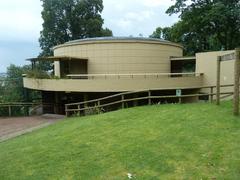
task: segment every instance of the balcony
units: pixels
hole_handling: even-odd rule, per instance
[[[30,89],[46,91],[79,92],[114,92],[133,91],[149,89],[176,89],[180,88],[193,89],[202,86],[203,82],[203,74],[199,73],[149,73],[147,74],[93,74],[67,75],[67,79],[44,79],[30,78],[24,77],[24,87]]]

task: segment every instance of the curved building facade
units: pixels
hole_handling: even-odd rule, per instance
[[[64,113],[64,104],[78,102],[102,97],[122,92],[148,90],[157,91],[156,95],[164,95],[176,94],[176,89],[183,89],[184,93],[195,92],[202,83],[203,77],[198,73],[185,73],[182,69],[183,61],[195,61],[194,58],[183,59],[183,48],[181,45],[167,41],[149,38],[123,38],[110,37],[106,38],[94,38],[71,41],[53,48],[54,52],[54,57],[34,58],[30,59],[35,65],[35,61],[42,61],[49,60],[54,62],[54,78],[43,79],[28,77],[24,77],[24,87],[30,89],[42,91],[43,103],[50,104],[54,104],[54,110],[46,112]]]
[[[86,69],[81,73],[96,74],[117,74],[140,73],[171,73],[171,68],[170,57],[173,56],[178,57],[183,55],[183,48],[181,45],[174,43],[157,39],[145,38],[94,38],[92,39],[88,39],[72,41],[64,44],[54,47],[54,56],[67,56],[80,58],[89,60],[88,61]],[[55,63],[56,67],[59,65]]]

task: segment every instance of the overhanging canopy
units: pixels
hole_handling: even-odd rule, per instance
[[[192,61],[196,60],[196,57],[194,56],[190,57],[170,57],[170,60],[173,61]]]
[[[26,60],[29,61],[33,61],[31,62],[42,61],[64,61],[77,60],[86,61],[89,59],[87,58],[82,58],[67,56],[48,56],[50,57],[46,57],[30,58]]]

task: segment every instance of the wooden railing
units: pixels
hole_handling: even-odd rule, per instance
[[[137,73],[135,74],[71,74],[67,75],[68,78],[75,79],[107,79],[111,78],[118,79],[124,79],[128,78],[132,79],[137,78],[146,78],[144,79],[151,78],[156,78],[171,77],[194,77],[201,76],[204,74],[202,73]]]
[[[109,96],[102,98],[92,100],[76,103],[66,104],[65,107],[66,116],[69,116],[73,114],[84,115],[86,110],[93,110],[98,113],[102,112],[104,108],[118,104],[120,104],[120,106],[118,107],[125,108],[127,102],[135,102],[135,103],[142,100],[146,100],[148,105],[152,105],[152,100],[156,99],[160,100],[165,99],[170,99],[168,98],[175,100],[175,102],[181,103],[184,97],[185,98],[191,98],[208,97],[209,102],[213,102],[215,94],[214,90],[217,86],[203,86],[199,87],[195,87],[190,89],[208,89],[211,91],[207,93],[190,94],[174,95],[165,95],[157,96],[152,94],[153,91],[157,91],[166,90],[166,89],[156,89],[137,91],[121,93]],[[232,90],[228,92],[223,92],[220,94],[224,96],[221,97],[224,98],[234,95],[233,94]],[[233,83],[228,85],[223,85],[221,86],[222,88],[227,87],[233,87]],[[190,88],[175,88],[173,89],[167,89],[169,90],[175,90],[177,89],[182,90],[186,90]],[[134,96],[139,95],[141,94],[145,94],[140,97],[131,97]],[[128,96],[131,95],[133,96]]]
[[[29,112],[29,108],[32,107],[40,105],[39,103],[30,103],[26,102],[28,103],[16,102],[13,102],[9,103],[0,103],[0,109],[5,108],[7,109],[7,113],[9,117],[12,116],[13,113],[12,112],[13,108],[16,107],[21,107],[26,108],[26,110],[27,114],[25,115],[29,115],[28,112]],[[0,116],[2,116],[1,112],[0,111]]]

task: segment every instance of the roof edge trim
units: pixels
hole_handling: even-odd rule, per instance
[[[161,44],[173,46],[179,47],[183,49],[183,46],[180,44],[164,40],[155,38],[145,38],[139,37],[135,38],[131,37],[105,37],[101,38],[92,38],[82,39],[66,42],[66,43],[55,46],[52,48],[53,50],[64,47],[77,45],[86,44],[103,43],[121,42],[124,43],[138,43],[136,42],[142,43],[157,44]]]

